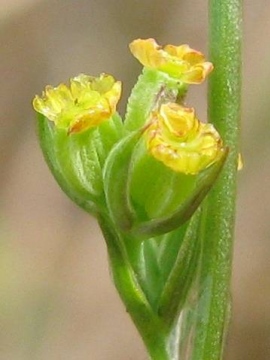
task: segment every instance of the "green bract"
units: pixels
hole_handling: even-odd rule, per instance
[[[90,213],[95,214],[105,206],[103,188],[102,169],[109,152],[115,143],[120,139],[123,134],[123,125],[120,117],[117,113],[108,121],[95,128],[73,135],[68,135],[66,131],[58,128],[49,122],[45,116],[39,113],[38,120],[38,132],[40,140],[40,144],[47,162],[52,172],[60,186],[73,201]]]

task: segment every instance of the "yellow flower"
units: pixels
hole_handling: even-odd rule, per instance
[[[220,159],[224,151],[223,143],[221,138],[215,129],[212,124],[206,124],[201,122],[197,119],[193,108],[187,108],[174,103],[162,104],[159,111],[152,112],[150,122],[145,131],[146,141],[148,151],[157,159],[176,172],[181,172],[187,174],[196,174],[205,169]]]
[[[154,39],[136,39],[130,45],[130,49],[133,55],[146,67],[153,68],[166,73],[172,77],[188,84],[198,84],[202,83],[208,74],[213,70],[213,66],[211,62],[206,62],[203,54],[191,48],[187,45],[175,46],[171,45],[167,45],[163,48],[157,44]]]
[[[102,74],[97,78],[82,74],[70,79],[70,86],[61,83],[58,87],[47,86],[41,96],[35,96],[33,102],[33,106],[36,111],[42,114],[55,123],[55,126],[67,130],[69,134],[83,131],[96,126],[109,119],[116,110],[116,106],[119,100],[121,93],[121,82],[116,80],[111,76],[106,74]]]

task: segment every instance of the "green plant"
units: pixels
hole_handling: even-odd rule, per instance
[[[153,39],[133,41],[129,46],[132,52],[145,66],[130,96],[124,121],[116,111],[116,106],[121,94],[121,83],[109,75],[103,74],[96,78],[82,74],[70,80],[70,87],[62,84],[55,88],[48,86],[41,97],[36,96],[33,103],[39,114],[38,122],[40,142],[46,160],[59,185],[75,203],[97,218],[106,241],[114,283],[145,344],[151,358],[156,360],[183,359],[218,360],[222,357],[224,338],[229,317],[230,300],[229,296],[236,189],[236,175],[239,158],[238,139],[238,127],[240,96],[240,30],[241,6],[237,0],[220,1],[212,0],[210,4],[210,55],[216,69],[210,77],[209,98],[209,118],[211,123],[205,124],[197,119],[194,109],[185,106],[184,101],[189,84],[200,84],[213,69],[212,63],[205,61],[204,56],[186,45],[159,47]]]

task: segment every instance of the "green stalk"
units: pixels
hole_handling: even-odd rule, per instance
[[[209,121],[213,123],[221,135],[225,144],[229,149],[229,155],[224,168],[215,186],[203,205],[203,213],[201,221],[201,234],[203,246],[201,274],[199,289],[199,299],[197,309],[197,320],[191,360],[220,360],[222,357],[228,321],[230,316],[230,290],[235,214],[236,186],[237,165],[239,150],[239,129],[241,94],[241,38],[242,0],[209,0],[210,42],[210,59],[216,68],[209,80]]]
[[[164,325],[159,317],[154,313],[139,284],[135,273],[128,259],[125,248],[121,243],[121,239],[119,235],[115,230],[113,224],[107,216],[99,216],[99,224],[102,230],[106,242],[109,255],[111,269],[114,283],[126,308],[138,330],[152,360],[172,360],[171,352],[172,350],[168,345],[168,339],[169,335]]]

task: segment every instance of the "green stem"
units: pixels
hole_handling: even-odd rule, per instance
[[[143,127],[148,120],[149,115],[151,111],[159,107],[163,103],[171,101],[176,101],[179,103],[183,102],[187,91],[187,87],[185,83],[180,83],[170,78],[160,71],[144,68],[142,73],[139,77],[137,82],[133,89],[128,101],[126,116],[124,122],[124,126],[126,130],[131,131],[137,130]]]
[[[139,284],[135,273],[128,259],[125,248],[121,243],[121,238],[114,228],[113,224],[107,216],[99,216],[99,223],[106,241],[109,255],[111,269],[114,282],[121,298],[126,307],[126,311],[129,313],[141,336],[145,344],[149,354],[152,360],[171,360],[171,350],[168,345],[168,339],[169,335],[166,330],[164,325],[159,317],[154,313],[145,296]]]
[[[226,329],[230,313],[230,287],[235,215],[236,184],[237,166],[239,150],[239,129],[241,94],[241,36],[242,0],[209,0],[210,42],[210,59],[214,64],[215,70],[209,81],[209,121],[213,123],[220,133],[224,141],[225,145],[229,147],[229,155],[224,168],[214,188],[203,206],[203,214],[201,222],[201,233],[203,245],[202,263],[199,293],[196,333],[191,360],[218,360],[222,359],[224,341],[226,333]]]
[[[151,111],[155,106],[159,98],[161,93],[164,86],[164,76],[157,71],[145,68],[144,68],[142,73],[139,77],[137,82],[134,87],[128,101],[127,109],[125,118],[124,123],[125,128],[129,131],[133,131],[142,128],[145,124]]]

